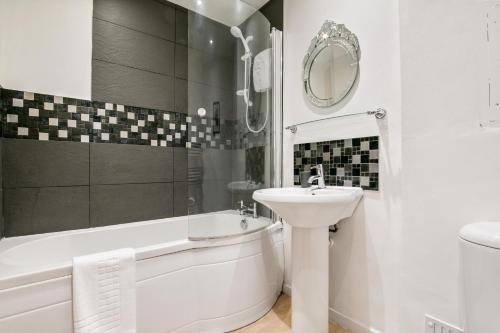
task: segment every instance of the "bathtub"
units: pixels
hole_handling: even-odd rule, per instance
[[[283,275],[283,244],[281,223],[271,224],[268,218],[248,218],[243,224],[240,217],[234,210],[215,213],[164,219],[66,232],[8,238],[0,241],[0,332],[18,333],[33,332],[72,333],[72,257],[126,247],[131,247],[136,250],[137,312],[138,333],[173,332],[227,332],[249,324],[264,315],[273,305],[282,289]]]

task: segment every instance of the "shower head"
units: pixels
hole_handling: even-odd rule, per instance
[[[232,26],[230,29],[231,34],[235,37],[238,38],[243,38],[243,36],[242,32],[240,28],[236,26]]]
[[[230,29],[231,34],[236,38],[240,38],[242,42],[245,50],[246,55],[251,53],[248,45],[248,41],[251,41],[253,38],[253,36],[250,36],[245,39],[242,32],[240,28],[236,26],[232,26]]]

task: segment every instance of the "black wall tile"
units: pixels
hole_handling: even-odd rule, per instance
[[[271,0],[258,10],[270,21],[272,27],[274,27],[280,30],[283,30],[283,12],[284,10],[283,5],[283,0]]]
[[[218,56],[231,58],[234,54],[235,47],[239,41],[233,37],[230,31],[230,27],[190,11],[188,14],[188,47],[203,51],[207,55],[218,55]],[[210,44],[209,40],[213,40],[213,44]]]
[[[92,185],[90,193],[90,223],[91,227],[101,226],[141,221],[171,217],[173,216],[173,183],[156,183],[152,184],[132,184],[110,185]]]
[[[99,60],[132,67],[157,73],[174,76],[174,51],[175,47],[173,42],[162,39],[132,30],[98,19],[93,19],[93,58]]]
[[[173,175],[174,181],[188,181],[188,149],[184,148],[179,148],[175,147],[177,148],[173,148],[173,154],[174,162],[173,171],[174,171]]]
[[[4,238],[4,226],[3,207],[3,191],[0,187],[0,240],[3,236]]]
[[[3,139],[3,179],[5,188],[29,187],[64,186],[85,185],[89,185],[89,145],[80,143],[55,141],[44,142],[40,141],[30,140]]]
[[[204,180],[223,180],[229,182],[233,180],[233,159],[234,155],[232,151],[224,150],[203,150],[201,156],[202,159],[203,177]]]
[[[198,108],[202,107],[206,109],[209,117],[213,117],[214,102],[218,102],[220,105],[220,114],[221,118],[231,120],[236,119],[237,115],[234,111],[234,98],[235,94],[233,90],[222,89],[212,85],[209,85],[192,81],[188,81],[188,87],[185,91],[186,93],[185,102],[188,109],[187,112],[190,115],[197,115]],[[180,106],[178,112],[182,112]],[[177,99],[176,101],[176,108],[177,106]]]
[[[189,55],[188,60],[189,75],[188,79],[195,82],[202,83],[216,87],[233,91],[235,86],[234,77],[234,63],[233,52],[223,56],[202,50],[191,48],[187,51]],[[238,63],[238,65],[243,66],[243,63]]]
[[[379,190],[379,155],[378,146],[379,137],[373,137],[353,138],[321,142],[309,143],[294,145],[294,181],[295,185],[301,185],[300,174],[303,171],[309,171],[311,167],[318,164],[322,164],[325,174],[325,184],[335,186],[348,186],[361,187],[366,190]],[[314,169],[311,174],[316,174]]]
[[[3,148],[3,144],[4,138],[1,137],[1,132],[0,134],[0,191],[3,187]],[[2,103],[1,99],[0,101],[0,119],[2,116],[1,107]],[[0,200],[0,205],[1,207],[2,203]],[[1,123],[0,126],[1,127],[2,127]],[[1,219],[1,215],[0,213],[0,217]],[[0,237],[1,239],[1,235]]]
[[[3,183],[2,162],[2,153],[3,139],[1,136],[0,138],[0,239],[4,237],[4,227],[3,208]],[[1,112],[2,108],[2,100],[0,97],[0,117],[2,116]],[[1,86],[0,89],[0,96],[1,98],[2,91]],[[2,134],[0,129],[0,136]],[[0,128],[1,128],[2,127],[0,123]]]
[[[3,143],[4,139],[1,136],[1,129],[0,131],[0,191],[3,187],[3,158],[2,160],[3,154]],[[2,116],[1,108],[2,102],[2,101],[0,98],[0,119]],[[0,122],[0,128],[2,127],[1,120]],[[0,207],[1,205],[1,200],[0,202]],[[1,213],[0,216],[1,218]]]
[[[174,182],[174,199],[173,203],[174,211],[174,216],[184,216],[188,215],[188,205],[189,189],[188,182]]]
[[[100,61],[95,59],[92,64],[92,98],[96,100],[141,107],[170,111],[174,111],[174,81],[173,77],[163,75],[114,64]]]
[[[184,114],[188,113],[188,81],[183,79],[176,78],[175,81],[175,112],[184,113]]]
[[[221,180],[203,180],[202,185],[203,194],[202,197],[202,202],[203,212],[207,213],[230,209],[232,208],[232,197],[231,193],[228,188],[229,181]]]
[[[191,147],[196,148],[225,149],[232,149],[235,144],[244,145],[243,138],[238,136],[235,130],[238,125],[236,120],[228,120],[221,116],[219,130],[216,132],[213,110],[207,109],[208,116],[202,117],[191,115],[189,120],[186,114],[169,111],[94,101],[81,100],[68,97],[62,97],[62,103],[53,104],[54,110],[44,110],[44,100],[53,101],[55,96],[35,93],[34,100],[22,100],[24,91],[9,90],[3,89],[2,105],[8,105],[3,110],[3,114],[16,114],[18,122],[5,124],[4,137],[28,140],[47,140],[47,134],[50,141],[112,143],[159,146],[164,147],[186,147],[186,142],[196,138]],[[223,112],[231,111],[228,101],[224,99],[219,103]],[[14,99],[21,99],[23,107],[12,106]],[[50,118],[55,118],[57,125],[50,125]],[[126,139],[120,135],[122,131],[126,132]],[[184,101],[184,109],[188,102]],[[187,94],[184,88],[183,94]],[[31,114],[34,108],[35,114]]]
[[[174,157],[172,148],[168,147],[156,147],[136,145],[108,144],[102,144],[94,143],[90,145],[90,180],[91,184],[117,184],[140,183],[150,183],[169,182],[173,181],[174,167]]]
[[[188,59],[189,61],[188,48],[185,46],[180,44],[176,44],[175,49],[175,76],[178,78],[184,79],[188,79]]]
[[[44,111],[40,105],[45,101],[54,102],[54,96],[35,94],[35,101],[24,101],[25,109],[16,110],[9,104],[10,111],[19,114],[20,122],[8,128],[9,137],[21,139],[29,146],[30,142],[38,149],[19,147],[17,154],[9,150],[9,169],[0,173],[10,179],[8,199],[4,191],[4,201],[8,202],[8,223],[10,235],[37,233],[139,221],[184,215],[232,208],[232,195],[226,187],[232,178],[232,161],[230,152],[197,154],[196,163],[188,162],[188,154],[197,149],[226,147],[230,149],[236,140],[232,131],[235,126],[234,97],[235,77],[234,59],[237,42],[231,35],[228,27],[168,3],[156,0],[94,0],[92,97],[95,102],[65,98],[65,104],[55,105],[55,112]],[[89,135],[91,144],[75,143],[85,151],[86,160],[72,157],[75,153],[67,148],[61,149],[53,142],[38,142],[38,131],[50,131],[50,140],[67,140],[57,136],[57,129],[68,130],[68,140],[80,140],[81,135]],[[212,139],[205,142],[198,135],[209,134],[204,130],[213,126],[212,120],[214,103],[219,103],[223,122],[220,135],[211,134]],[[125,105],[125,112],[131,111],[136,114],[136,119],[130,120],[115,105],[102,116],[97,116],[98,108],[104,109],[104,101]],[[139,133],[131,134],[131,126],[138,126],[137,121],[152,113],[159,116],[151,125],[141,128]],[[168,141],[167,145],[181,148],[153,147],[149,145],[181,131],[182,139]],[[199,107],[206,107],[209,119],[192,118],[193,124],[186,120],[186,114],[195,115]],[[29,118],[28,107],[40,108],[40,118]],[[47,126],[48,117],[59,117],[60,128]],[[4,102],[23,97],[21,92],[11,91]],[[29,137],[24,138],[17,133],[19,127],[29,127]],[[192,149],[184,148],[192,136],[198,138]],[[77,113],[68,114],[68,104],[80,106]],[[129,130],[129,139],[120,139],[119,130]],[[102,144],[101,133],[108,134],[111,144]],[[68,119],[77,120],[77,128],[67,128]],[[163,111],[170,111],[170,120],[161,122]],[[118,124],[112,126],[108,123],[112,117],[118,116]],[[91,122],[81,119],[81,113],[89,113]],[[101,122],[102,130],[93,128],[92,121]],[[165,129],[164,135],[156,134],[156,125]],[[149,140],[140,140],[140,133],[148,133]],[[168,131],[170,123],[175,123],[176,130]],[[195,133],[191,131],[192,124],[199,128]],[[13,188],[25,185],[33,188]],[[76,220],[70,214],[75,210]],[[90,108],[83,112],[80,107]],[[180,130],[182,125],[187,131]]]
[[[204,213],[203,204],[203,187],[201,182],[197,181],[189,181],[188,184],[188,208],[189,214],[197,214]]]
[[[72,186],[70,187],[54,187],[5,189],[4,195],[5,236],[9,237],[32,234],[60,231],[84,228],[89,226],[89,186]]]
[[[181,8],[176,8],[175,17],[176,24],[175,35],[175,42],[183,45],[187,45],[188,43],[188,24],[189,26],[188,17],[188,11]]]
[[[175,8],[165,2],[150,0],[94,0],[94,17],[95,17],[138,31],[146,33],[172,41],[175,41]]]

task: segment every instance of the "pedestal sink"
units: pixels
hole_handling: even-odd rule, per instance
[[[327,188],[313,190],[306,188],[277,188],[256,190],[253,194],[253,199],[265,205],[283,218],[292,228],[292,332],[297,333],[311,332],[318,333],[328,333],[328,306],[329,240],[329,226],[335,224],[339,221],[352,215],[363,194],[363,190],[359,188],[347,187],[325,187]]]

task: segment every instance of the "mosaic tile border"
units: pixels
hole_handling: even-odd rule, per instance
[[[300,172],[310,170],[311,166],[322,164],[324,169],[326,184],[333,186],[349,186],[360,187],[366,190],[373,190],[377,191],[379,188],[379,136],[373,136],[371,137],[353,138],[347,139],[294,145],[294,185],[300,185]],[[315,175],[315,169],[311,172]]]
[[[182,113],[93,101],[29,92],[1,88],[0,94],[1,120],[2,125],[0,134],[5,138],[28,139],[46,141],[73,141],[85,143],[112,143],[146,145],[165,147],[209,148],[220,149],[233,149],[236,143],[235,136],[236,121],[220,119],[219,121],[205,117],[191,116]],[[214,127],[220,124],[220,133],[214,133]]]

